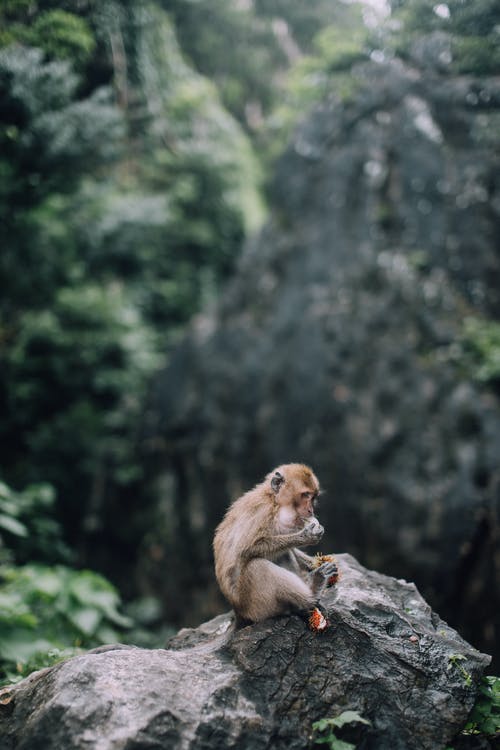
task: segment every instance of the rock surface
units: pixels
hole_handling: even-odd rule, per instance
[[[325,599],[331,612],[331,627],[321,635],[312,634],[297,616],[283,617],[233,631],[230,615],[221,616],[195,630],[184,630],[172,639],[166,650],[146,650],[123,646],[105,647],[30,676],[15,687],[0,693],[0,745],[3,750],[153,750],[178,749],[301,750],[309,745],[312,722],[352,708],[371,721],[371,726],[357,725],[355,736],[358,750],[440,750],[461,728],[474,700],[476,684],[490,658],[474,650],[432,612],[413,585],[366,570],[347,554],[338,558],[342,575],[340,583]]]
[[[500,383],[481,384],[467,365],[464,331],[468,316],[496,318],[500,315],[500,171],[499,156],[500,78],[455,77],[397,60],[361,65],[352,72],[352,91],[341,97],[334,92],[300,127],[276,169],[269,224],[245,250],[236,277],[213,314],[200,317],[160,380],[152,413],[158,417],[150,429],[165,469],[161,479],[172,517],[178,519],[178,554],[189,577],[185,548],[194,550],[189,585],[205,590],[210,583],[210,535],[230,502],[281,462],[304,461],[314,468],[326,492],[320,513],[330,548],[349,551],[368,566],[416,581],[425,598],[476,645],[490,652],[499,646],[500,572],[495,562],[500,534],[500,416]],[[177,562],[171,544],[161,574],[174,616],[181,598],[176,591]]]

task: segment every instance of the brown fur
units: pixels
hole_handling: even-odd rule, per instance
[[[318,543],[323,531],[313,515],[313,503],[319,491],[319,483],[311,469],[303,464],[288,464],[279,467],[266,476],[265,480],[233,503],[215,533],[214,542],[215,572],[221,589],[240,619],[254,621],[295,609],[308,610],[314,606],[323,585],[322,573],[309,572],[313,570],[313,560],[295,547]],[[273,490],[272,480],[277,478],[279,487],[278,491]]]

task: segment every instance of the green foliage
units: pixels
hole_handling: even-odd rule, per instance
[[[497,321],[481,319],[474,317],[467,317],[464,322],[463,334],[460,344],[460,348],[463,359],[471,371],[474,378],[485,383],[492,383],[500,381],[500,325]]]
[[[451,73],[497,74],[500,64],[499,38],[500,10],[497,0],[478,0],[472,4],[459,0],[449,0],[445,3],[437,3],[433,0],[393,0],[391,4],[394,10],[394,18],[402,24],[402,28],[398,28],[393,36],[393,40],[396,51],[404,57],[415,38],[434,31],[446,32],[450,35],[451,58],[449,68]]]
[[[497,32],[495,37],[492,33],[486,38],[478,36],[462,36],[454,37],[451,42],[451,46],[453,62],[452,67],[456,73],[476,73],[484,75],[497,75],[500,68],[500,34]]]
[[[21,22],[11,22],[8,28],[0,37],[0,47],[15,42],[25,46],[41,48],[49,59],[71,60],[75,67],[80,68],[88,61],[95,48],[95,40],[87,22],[82,18],[74,14],[61,9],[56,8],[36,13],[27,12],[24,14],[18,13],[18,17],[23,18]],[[9,15],[4,8],[4,15]]]
[[[41,50],[14,45],[0,51],[0,142],[2,157],[0,164],[0,217],[11,225],[15,217],[9,216],[8,209],[17,210],[38,204],[47,196],[55,192],[67,192],[75,189],[83,175],[101,164],[102,160],[116,153],[116,143],[121,138],[121,114],[110,102],[109,92],[97,89],[89,98],[77,99],[78,79],[67,62],[44,62]]]
[[[133,624],[126,634],[126,642],[144,648],[163,648],[169,637],[173,636],[177,629],[165,622],[163,610],[161,602],[158,598],[150,596],[145,596],[127,603],[124,609],[127,616],[129,616]]]
[[[66,536],[84,563],[89,535],[140,539],[148,514],[144,509],[140,520],[127,515],[127,529],[116,523],[116,511],[128,502],[138,508],[148,497],[138,439],[148,384],[171,342],[200,306],[214,299],[220,282],[230,273],[245,233],[261,223],[260,172],[247,136],[222,106],[216,87],[186,64],[167,16],[153,2],[115,3],[91,11],[83,5],[73,14],[68,4],[49,0],[42,4],[10,1],[2,5],[0,15],[15,40],[40,44],[38,49],[13,45],[0,50],[0,219],[4,236],[0,264],[0,386],[2,465],[4,477],[15,488],[47,479],[57,492],[56,510]],[[105,53],[114,69],[121,111],[108,90],[93,87],[93,75],[105,68],[100,57]],[[24,562],[33,535],[17,538],[16,553]],[[23,521],[9,515],[11,527]]]
[[[262,222],[263,212],[258,190],[260,173],[248,139],[235,119],[229,115],[220,102],[217,89],[209,80],[193,71],[184,60],[173,28],[167,16],[149,3],[135,10],[135,23],[140,24],[141,34],[137,42],[136,63],[144,103],[150,116],[147,138],[148,151],[144,176],[152,186],[168,191],[174,201],[173,210],[180,211],[178,224],[193,224],[194,232],[200,219],[204,221],[203,237],[208,229],[211,235],[203,242],[214,249],[215,239],[230,246],[229,254],[233,254],[241,241],[243,231],[255,229]],[[226,255],[229,248],[223,249],[221,254]]]
[[[163,5],[174,20],[183,49],[202,73],[216,82],[225,106],[240,122],[247,124],[250,118],[248,106],[252,101],[258,113],[257,120],[272,107],[275,94],[272,72],[284,67],[286,58],[276,41],[271,20],[257,16],[252,7],[227,0],[203,0],[195,4],[185,0],[163,0]]]
[[[26,677],[35,671],[52,666],[74,656],[79,655],[85,651],[77,646],[64,648],[52,648],[47,651],[43,650],[35,653],[25,660],[18,660],[14,666],[9,662],[2,663],[0,659],[0,686],[7,686],[17,682]]]
[[[16,673],[22,677],[34,668],[47,665],[74,652],[73,648],[90,647],[118,640],[120,629],[131,626],[131,621],[119,612],[120,599],[114,587],[102,577],[90,571],[75,571],[63,566],[51,567],[33,564],[19,567],[1,566],[0,571],[0,676],[10,681]]]
[[[50,303],[55,290],[76,274],[77,261],[68,213],[68,197],[77,187],[83,176],[114,154],[121,135],[121,116],[109,100],[109,93],[101,89],[82,99],[76,99],[78,80],[67,62],[44,63],[41,50],[13,46],[0,51],[0,221],[3,233],[2,252],[0,259],[0,284],[4,292],[0,301],[0,358],[4,346],[8,346],[16,331],[16,318],[20,311]]]
[[[0,483],[0,543],[2,540],[2,535],[10,535],[16,537],[28,537],[28,531],[26,527],[18,518],[18,513],[16,505],[13,501],[12,494],[8,487],[4,483]],[[0,546],[0,551],[3,551]]]
[[[225,107],[260,141],[265,140],[267,127],[272,124],[286,92],[286,80],[288,72],[302,57],[316,54],[314,39],[325,28],[340,29],[338,43],[343,46],[354,30],[350,23],[354,13],[361,20],[359,10],[342,3],[333,3],[329,0],[316,0],[312,3],[301,0],[257,0],[251,3],[235,3],[230,0],[204,0],[194,3],[189,0],[162,0],[162,4],[173,19],[184,51],[194,63],[197,69],[216,83]],[[327,54],[336,54],[331,46]]]
[[[466,661],[466,657],[462,654],[456,653],[458,654],[451,654],[448,658],[448,662],[447,671],[455,669],[459,672],[463,679],[466,686],[468,687],[472,686],[472,677],[470,673],[465,668],[461,662]]]
[[[318,59],[321,63],[321,67],[332,72],[347,70],[355,63],[367,58],[367,32],[363,25],[361,15],[356,5],[352,12],[352,33],[346,33],[346,29],[341,26],[330,26],[320,32],[315,39],[315,47],[317,51]]]
[[[273,135],[274,142],[270,146],[270,153],[276,156],[283,140],[287,137],[297,121],[318,102],[329,96],[334,96],[345,101],[352,99],[359,89],[359,82],[351,72],[352,66],[358,62],[368,60],[372,45],[371,36],[364,24],[360,6],[355,4],[347,5],[336,5],[336,11],[333,23],[320,30],[313,38],[309,54],[300,57],[289,70],[286,88],[281,98],[281,102],[275,109],[270,120],[270,129],[277,130]]]
[[[489,736],[498,735],[500,732],[500,677],[492,676],[484,676],[481,681],[479,688],[479,693],[463,733],[466,734],[481,734]]]
[[[56,485],[67,500],[64,512],[81,521],[86,508],[87,493],[97,466],[105,465],[116,483],[121,484],[135,478],[140,470],[134,451],[132,432],[137,419],[148,377],[158,364],[152,332],[142,325],[136,308],[129,303],[122,287],[116,283],[105,287],[90,284],[62,288],[57,292],[50,310],[26,313],[22,316],[16,338],[9,350],[7,360],[8,369],[7,398],[12,407],[4,431],[7,444],[12,433],[24,436],[24,445],[31,458],[28,470],[15,452],[10,461],[11,473],[34,480],[43,475]]]
[[[42,48],[50,59],[69,59],[78,68],[82,67],[89,59],[95,47],[95,41],[88,25],[84,19],[60,9],[55,9],[41,13],[33,25],[33,38],[26,40],[30,45]]]
[[[315,744],[327,744],[330,750],[355,750],[355,745],[337,738],[335,731],[347,725],[355,723],[361,723],[367,725],[371,725],[370,721],[364,718],[356,711],[349,710],[342,712],[339,716],[332,718],[325,718],[313,723],[314,740]]]
[[[49,483],[32,485],[19,492],[14,491],[4,483],[0,481],[0,564],[13,561],[20,563],[30,560],[49,561],[69,561],[71,557],[70,550],[62,539],[62,527],[54,516],[55,506],[55,490]]]
[[[62,565],[51,566],[37,563],[13,565],[27,559],[69,559],[70,554],[61,537],[61,525],[53,518],[54,490],[49,484],[31,485],[21,492],[15,492],[4,483],[0,483],[0,683],[18,680],[36,669],[50,665],[79,652],[80,648],[116,641],[121,629],[131,627],[133,621],[119,613],[120,599],[114,587],[99,575],[90,571],[76,571]]]

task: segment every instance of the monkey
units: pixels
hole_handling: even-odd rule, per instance
[[[305,615],[315,609],[328,582],[337,572],[336,564],[330,560],[317,566],[314,559],[302,551],[300,547],[316,544],[321,540],[324,530],[314,514],[320,488],[318,480],[312,470],[303,464],[292,463],[279,466],[267,475],[262,483],[244,494],[232,504],[216,530],[213,542],[216,577],[222,592],[233,607],[238,625],[243,625],[294,611]]]

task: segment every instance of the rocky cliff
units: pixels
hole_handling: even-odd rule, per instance
[[[165,478],[173,481],[172,510],[179,519],[179,551],[189,545],[195,560],[191,580],[206,587],[211,581],[210,548],[210,535],[228,502],[279,463],[299,460],[312,464],[326,491],[319,514],[328,531],[327,547],[350,551],[371,567],[414,580],[437,609],[479,647],[493,651],[500,586],[495,550],[498,543],[500,412],[497,387],[479,384],[463,361],[465,320],[500,315],[499,253],[500,176],[498,152],[500,78],[452,77],[429,63],[431,53],[440,58],[439,36],[417,64],[395,60],[361,65],[353,71],[351,91],[340,96],[334,91],[299,128],[278,166],[271,190],[272,214],[262,233],[246,247],[236,276],[216,311],[200,317],[158,383],[150,429],[161,449]],[[175,580],[165,569],[166,590],[175,611]]]

